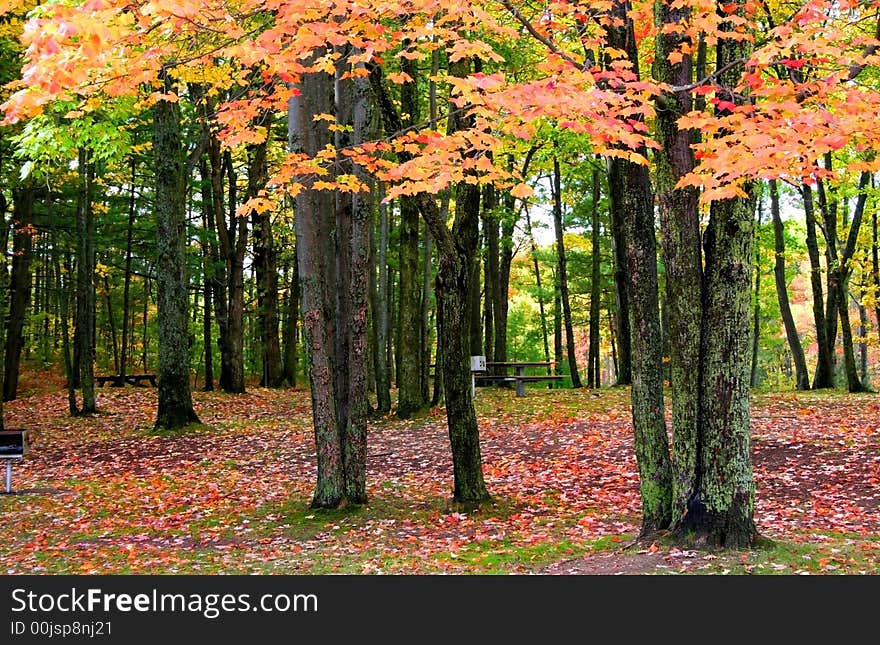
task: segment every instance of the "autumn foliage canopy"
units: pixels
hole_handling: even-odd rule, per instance
[[[429,123],[343,151],[373,173],[394,185],[393,193],[434,192],[456,181],[495,182],[526,198],[530,190],[502,164],[498,152],[529,140],[543,121],[583,135],[595,153],[649,163],[640,150],[656,147],[650,130],[658,96],[668,91],[693,93],[699,108],[681,118],[679,126],[701,132],[695,151],[699,164],[681,185],[701,186],[703,202],[741,194],[740,184],[755,177],[776,178],[799,184],[822,172],[815,161],[824,153],[851,146],[853,172],[876,167],[878,96],[868,70],[878,62],[876,3],[807,1],[802,3],[746,2],[743,7],[699,0],[677,0],[670,5],[689,8],[687,21],[662,27],[678,31],[680,46],[668,56],[673,64],[713,46],[720,36],[754,41],[753,54],[737,63],[741,81],[734,91],[748,100],[735,105],[725,99],[711,73],[684,87],[669,87],[651,80],[652,43],[657,33],[652,2],[634,2],[630,13],[644,70],[633,70],[625,53],[605,45],[609,2],[547,2],[539,6],[515,2],[453,2],[448,0],[295,2],[268,1],[208,2],[89,0],[82,3],[46,3],[32,9],[23,30],[24,68],[3,108],[9,124],[64,105],[63,119],[73,125],[85,115],[98,114],[118,97],[133,96],[141,106],[160,98],[158,76],[166,68],[182,88],[195,83],[222,97],[214,124],[228,147],[265,139],[266,129],[251,125],[261,110],[284,110],[300,76],[307,71],[332,70],[340,47],[354,47],[349,74],[368,74],[371,66],[384,65],[387,79],[398,84],[409,80],[398,64],[401,59],[421,59],[440,48],[450,61],[479,58],[485,70],[455,79],[440,72],[434,80],[449,87],[448,111],[468,106],[476,117],[472,129],[446,134],[444,128]],[[291,153],[275,169],[272,185],[296,192],[296,176],[324,173],[336,151],[327,149],[311,160]],[[355,176],[336,176],[326,187],[361,189]],[[403,150],[416,154],[401,165],[388,153]],[[6,2],[3,10],[22,13],[22,2]]]

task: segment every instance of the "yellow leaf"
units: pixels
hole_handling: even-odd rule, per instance
[[[532,196],[534,191],[528,184],[524,183],[520,183],[513,187],[510,192],[513,197],[523,200],[528,198]]]
[[[385,76],[392,82],[400,84],[413,82],[413,78],[404,72],[399,73],[390,73]]]

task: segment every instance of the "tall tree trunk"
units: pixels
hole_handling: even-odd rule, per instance
[[[211,251],[213,230],[209,223],[209,212],[213,207],[212,202],[213,196],[211,188],[211,180],[206,160],[202,158],[199,164],[201,183],[202,209],[202,237],[203,307],[203,336],[205,379],[203,391],[214,391],[213,348],[212,312],[213,286],[213,275],[215,270],[214,255]]]
[[[616,385],[630,385],[632,381],[631,350],[631,335],[629,325],[629,304],[627,298],[627,278],[625,274],[626,266],[626,249],[624,240],[622,214],[617,212],[612,209],[610,213],[612,235],[614,276],[616,302],[615,317],[615,335],[617,340],[616,365]]]
[[[496,319],[499,314],[499,300],[498,296],[500,272],[500,239],[497,197],[494,186],[488,185],[483,188],[483,199],[482,220],[486,243],[486,253],[484,261],[484,348],[483,353],[489,362],[495,360],[495,345],[494,336],[496,329]]]
[[[306,181],[304,188],[297,196],[295,225],[302,296],[304,328],[310,361],[310,377],[318,466],[318,477],[312,507],[333,508],[350,503],[366,502],[366,424],[368,409],[366,393],[367,345],[367,283],[369,232],[372,197],[340,193],[337,200],[327,190],[317,190]],[[338,148],[361,143],[368,122],[366,81],[342,78],[342,70],[348,63],[347,53],[338,49],[340,55],[336,79],[320,72],[304,74],[300,83],[300,94],[289,102],[289,132],[291,149],[313,156],[333,141],[326,122],[315,123],[313,115],[335,113],[338,122],[351,131],[351,141],[345,132],[337,132],[335,143]],[[349,162],[339,157],[335,165],[344,169]]]
[[[399,380],[399,368],[395,351],[398,342],[397,333],[397,313],[398,307],[397,282],[395,278],[396,272],[394,267],[388,266],[389,275],[388,280],[389,288],[388,311],[389,329],[386,359],[389,366],[389,373],[393,375],[393,382],[396,384]],[[392,211],[389,210],[390,221],[393,222],[391,215]],[[392,223],[391,230],[395,229]]]
[[[133,233],[136,214],[136,160],[132,158],[131,167],[131,179],[128,209],[128,219],[126,231],[126,241],[123,296],[123,305],[121,339],[120,361],[117,373],[121,383],[125,383],[130,346],[129,339],[130,322],[132,317],[131,313],[130,290],[132,274],[131,268],[132,258]],[[206,344],[206,352],[210,351],[210,346]],[[206,371],[208,363],[206,355]]]
[[[431,317],[434,309],[432,305],[434,277],[434,243],[429,226],[425,225],[423,263],[424,267],[421,300],[422,305],[421,330],[422,344],[421,353],[422,359],[421,364],[422,372],[421,376],[422,398],[425,403],[433,402],[433,395],[438,394],[437,385],[442,382],[437,364],[438,356],[433,359],[434,370],[433,381],[431,376],[432,352],[435,338],[436,322],[432,323]],[[429,125],[431,129],[436,131],[438,126],[437,79],[440,69],[440,51],[436,48],[431,55],[431,68],[428,83]],[[441,199],[449,200],[449,190],[444,190]],[[430,391],[433,382],[435,393]],[[435,354],[439,355],[439,347]]]
[[[845,370],[847,379],[847,387],[849,392],[864,392],[866,388],[859,377],[855,357],[848,306],[849,298],[848,286],[852,269],[851,262],[857,246],[857,242],[867,200],[867,194],[872,178],[871,173],[863,172],[860,177],[858,197],[844,248],[838,254],[836,242],[833,247],[829,275],[833,274],[837,292],[837,300],[842,332],[844,351]],[[829,291],[831,291],[831,281],[829,281]],[[826,233],[831,234],[826,228]]]
[[[780,309],[791,354],[795,367],[795,385],[797,390],[806,390],[810,388],[809,377],[804,352],[791,310],[787,289],[787,282],[785,274],[785,244],[783,223],[781,219],[777,180],[770,180],[769,185],[771,214],[774,231],[774,244],[775,256],[774,271],[776,291]]]
[[[758,386],[757,377],[759,346],[760,322],[761,311],[760,302],[761,276],[760,254],[757,239],[757,237],[753,242],[755,248],[754,253],[754,269],[755,273],[754,290],[753,320],[752,346],[750,376],[750,387],[754,388]],[[756,235],[758,229],[762,223],[763,213],[763,201],[759,201],[757,205],[757,218]]]
[[[553,317],[554,327],[554,362],[558,375],[561,371],[564,357],[563,340],[563,325],[562,302],[559,284],[559,270],[553,272],[554,284]]]
[[[617,321],[616,317],[613,313],[609,304],[606,308],[607,318],[609,330],[609,340],[611,348],[611,356],[612,362],[615,372],[614,376],[616,383],[618,369],[618,365],[616,345],[616,328],[615,326]]]
[[[812,188],[805,183],[801,188],[805,216],[806,234],[806,242],[811,269],[811,274],[810,278],[813,303],[813,312],[817,343],[818,358],[812,388],[817,389],[829,388],[834,386],[834,369],[833,365],[834,339],[827,338],[827,329],[825,321],[825,314],[824,293],[822,285],[822,272],[816,232],[817,225]]]
[[[141,359],[143,372],[147,372],[148,368],[148,307],[151,294],[151,289],[152,281],[148,275],[145,280],[143,305],[142,310],[142,352]]]
[[[836,190],[830,188],[826,191],[823,182],[820,178],[817,182],[818,204],[823,217],[823,224],[821,228],[825,239],[826,272],[825,313],[825,337],[829,347],[824,365],[817,365],[817,378],[820,368],[824,369],[830,376],[831,388],[836,384],[836,372],[837,362],[836,349],[838,326],[839,307],[842,294],[841,274],[836,270],[838,266],[837,212],[839,207],[836,198]],[[829,154],[825,159],[826,169],[831,170],[831,158]]]
[[[870,387],[868,368],[868,344],[867,340],[868,328],[868,318],[867,309],[863,304],[866,293],[863,287],[861,294],[861,300],[853,299],[859,313],[859,339],[858,343],[859,355],[859,371],[862,384],[866,390]]]
[[[566,347],[572,387],[577,389],[582,387],[577,363],[575,342],[568,286],[566,253],[564,243],[564,231],[562,217],[562,194],[561,175],[558,157],[554,155],[553,162],[553,180],[554,202],[553,211],[557,258],[558,262],[558,281],[566,338]]]
[[[32,180],[26,180],[23,185],[13,189],[13,236],[12,265],[9,294],[8,314],[6,320],[6,327],[3,392],[3,401],[14,400],[17,396],[17,391],[22,353],[25,341],[24,332],[31,292],[32,280],[31,268],[34,230],[33,225],[35,190]]]
[[[591,281],[590,304],[589,347],[588,360],[588,388],[601,388],[601,382],[599,368],[599,357],[601,302],[601,268],[599,207],[600,191],[600,170],[598,166],[594,166],[592,173],[591,235]]]
[[[472,323],[475,315],[473,293],[479,294],[477,253],[479,234],[478,230],[480,199],[479,187],[461,181],[456,187],[455,214],[452,236],[455,241],[456,252],[441,258],[438,276],[438,338],[444,348],[443,372],[449,433],[453,456],[454,484],[453,500],[466,504],[478,503],[489,498],[483,476],[479,433],[471,393],[470,355],[474,354],[475,335]],[[456,119],[450,118],[450,130],[466,127],[465,123],[452,124]],[[453,64],[459,75],[463,75],[464,68]],[[470,347],[464,344],[469,337]],[[477,322],[479,308],[477,299]]]
[[[421,376],[422,396],[423,401],[429,401],[430,368],[432,351],[431,307],[433,276],[433,239],[427,226],[424,237],[423,256],[423,267],[421,293],[421,319],[420,323],[421,339],[421,354],[422,358],[421,365],[422,372]]]
[[[158,286],[157,293],[159,323],[158,328],[159,351],[158,362],[158,409],[155,427],[159,429],[178,429],[200,421],[192,406],[190,378],[189,341],[187,308],[188,304],[185,253],[186,234],[185,187],[185,173],[181,136],[179,104],[160,99],[153,105],[153,145],[156,182],[155,207],[157,227],[157,257],[156,270]]]
[[[388,264],[389,208],[384,202],[384,192],[381,186],[378,191],[379,199],[378,214],[379,218],[378,263],[378,276],[376,296],[376,304],[373,317],[376,335],[376,349],[375,353],[376,371],[377,414],[387,414],[391,409],[390,384],[391,379],[390,367],[388,363],[386,349],[388,344],[389,330],[389,294],[390,290]]]
[[[754,519],[754,483],[752,474],[749,406],[750,302],[750,270],[753,220],[749,200],[732,199],[714,203],[706,238],[706,310],[704,322],[702,410],[703,430],[700,442],[701,459],[699,485],[691,504],[685,526],[704,531],[709,543],[731,547],[751,546],[755,537]]]
[[[5,329],[6,325],[8,281],[7,258],[8,240],[10,224],[6,218],[8,203],[6,198],[0,190],[0,251],[0,298],[0,348],[5,353]],[[3,403],[3,397],[0,395],[0,431],[5,430]],[[4,373],[0,370],[0,392],[3,388]],[[53,252],[58,246],[53,243]],[[74,394],[74,409],[76,403]],[[5,355],[3,359],[5,364]],[[63,292],[59,291],[59,295]]]
[[[418,239],[419,221],[419,210],[415,197],[403,197],[400,201],[399,250],[399,289],[397,325],[397,374],[398,396],[397,418],[406,419],[426,405],[422,397],[421,376],[421,346],[420,287],[418,279],[419,249]]]
[[[52,317],[52,303],[50,298],[51,286],[54,280],[53,269],[50,262],[48,245],[42,240],[38,247],[39,266],[43,269],[37,272],[35,277],[36,281],[35,298],[37,305],[37,312],[41,317],[35,326],[37,331],[38,343],[41,359],[44,364],[52,363],[52,357],[50,347],[50,321]]]
[[[497,287],[495,294],[495,309],[494,322],[495,324],[493,357],[496,362],[507,362],[507,333],[509,306],[508,295],[514,247],[513,234],[516,222],[515,198],[507,192],[502,199],[501,231],[499,241],[499,261]]]
[[[335,305],[330,292],[335,287],[334,262],[335,252],[332,246],[332,233],[335,222],[332,195],[326,191],[316,190],[307,184],[296,196],[295,232],[302,301],[304,343],[308,350],[313,420],[317,453],[317,483],[311,507],[335,508],[344,501],[343,455],[337,424],[336,396],[334,391],[335,351],[333,316]],[[333,79],[325,74],[316,72],[304,75],[299,85],[300,95],[292,98],[289,104],[289,121],[291,150],[312,156],[332,142],[326,121],[313,121],[313,115],[333,113]]]
[[[445,397],[443,379],[443,346],[440,341],[439,330],[439,312],[435,326],[437,330],[437,338],[433,390],[431,400],[431,406],[438,406],[442,404]],[[450,197],[450,190],[444,191],[440,200],[439,215],[440,220],[444,222],[448,221],[449,217]],[[435,295],[436,293],[436,277],[435,279]]]
[[[120,374],[120,365],[119,342],[116,327],[115,318],[112,305],[111,288],[108,275],[105,273],[102,280],[103,284],[110,333],[114,364],[114,374]],[[119,380],[119,386],[123,386],[124,381]]]
[[[73,364],[71,355],[69,325],[69,310],[70,294],[69,284],[61,280],[63,275],[71,276],[71,268],[68,255],[65,259],[65,272],[62,274],[60,257],[61,253],[57,236],[56,221],[51,194],[49,200],[49,215],[52,252],[51,253],[55,276],[55,281],[54,285],[59,303],[59,313],[62,338],[61,343],[62,358],[65,375],[68,398],[68,412],[71,417],[79,414],[74,383]],[[4,275],[6,271],[0,271],[0,275]]]
[[[367,395],[368,352],[368,286],[370,231],[372,223],[372,194],[337,192],[336,197],[337,318],[336,339],[337,356],[336,373],[337,422],[341,438],[345,500],[358,504],[367,502],[366,477],[368,400]],[[350,49],[343,52],[337,70],[335,90],[336,118],[345,128],[335,133],[335,146],[339,151],[363,143],[370,120],[368,81],[362,77],[354,79],[343,74],[348,64],[347,56],[358,53]],[[367,186],[368,179],[363,171],[340,153],[336,161],[337,167],[354,175]]]
[[[94,215],[92,205],[92,193],[94,170],[90,155],[83,149],[79,150],[79,190],[77,210],[77,343],[79,347],[79,381],[82,399],[81,413],[90,414],[96,411],[94,372],[95,354],[95,270]]]
[[[538,258],[538,250],[533,233],[530,215],[527,206],[525,212],[526,227],[530,245],[530,250],[535,276],[537,297],[541,324],[542,336],[545,361],[550,362],[551,359],[549,347],[549,336],[540,269]],[[557,358],[556,367],[558,371],[559,363]],[[548,366],[548,376],[551,370]],[[560,343],[555,347],[562,347]],[[561,334],[561,325],[558,328]]]
[[[258,322],[260,333],[262,357],[262,366],[261,385],[272,388],[280,387],[283,382],[283,371],[279,338],[277,255],[272,230],[270,212],[254,209],[251,213],[252,226],[254,233],[253,264],[256,276],[257,290]],[[248,199],[255,198],[265,187],[268,180],[267,143],[265,142],[249,147],[248,184]]]
[[[227,206],[229,225],[224,253],[226,257],[228,277],[228,317],[229,383],[225,391],[232,393],[245,393],[244,342],[244,302],[245,298],[244,269],[244,262],[248,239],[247,218],[236,216],[237,202],[237,180],[231,152],[227,150],[224,154],[224,163],[228,179],[228,201]]]
[[[232,393],[245,392],[244,354],[244,258],[247,247],[247,218],[236,216],[237,200],[237,179],[230,151],[221,151],[219,139],[212,135],[208,147],[213,196],[210,222],[213,226],[218,240],[217,261],[213,291],[215,316],[218,324],[221,365],[219,383],[222,390]],[[228,197],[224,195],[223,175],[227,178]]]
[[[483,479],[478,429],[471,393],[471,378],[469,368],[470,349],[466,345],[467,320],[465,313],[469,310],[465,299],[468,292],[468,280],[471,274],[468,257],[476,252],[476,230],[467,236],[471,243],[464,242],[457,234],[458,256],[442,255],[440,261],[437,284],[438,304],[438,341],[443,347],[442,369],[446,400],[447,420],[453,455],[454,487],[453,500],[464,503],[477,503],[489,498]],[[474,218],[473,224],[476,229],[475,213],[466,216],[458,209],[465,208],[457,205],[456,223],[469,223],[460,218]],[[456,204],[464,201],[460,192]],[[462,227],[458,225],[457,230],[462,232]]]
[[[874,289],[875,313],[876,329],[878,336],[878,340],[880,340],[880,231],[878,231],[878,218],[877,209],[874,208],[872,214],[872,262]]]
[[[292,262],[289,268],[287,303],[285,315],[284,332],[283,365],[285,382],[292,387],[296,387],[299,369],[298,350],[300,307],[301,296],[297,254],[295,249]]]
[[[212,287],[213,309],[218,328],[218,345],[220,352],[220,364],[219,385],[221,389],[228,392],[232,387],[232,363],[229,325],[228,286],[228,277],[227,260],[230,245],[229,234],[225,221],[225,199],[223,187],[223,174],[224,162],[219,140],[212,136],[207,149],[210,172],[212,199],[206,205],[209,226],[214,233],[209,239],[208,249],[210,253],[213,267],[212,278]]]

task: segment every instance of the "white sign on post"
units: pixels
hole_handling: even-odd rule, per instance
[[[472,397],[475,397],[476,392],[475,383],[475,372],[486,372],[486,356],[471,356],[472,388]]]

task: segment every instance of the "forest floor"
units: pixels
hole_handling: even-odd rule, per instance
[[[36,394],[6,404],[6,427],[31,430],[32,452],[13,467],[13,495],[0,495],[0,574],[79,573],[475,574],[494,573],[523,574],[878,574],[880,563],[880,397],[836,392],[756,394],[752,403],[757,527],[772,544],[752,551],[711,551],[679,547],[663,541],[634,544],[640,509],[627,390],[577,391],[530,388],[522,399],[509,390],[481,388],[476,397],[486,480],[494,501],[469,512],[451,505],[452,474],[444,412],[436,408],[413,420],[377,419],[369,427],[368,505],[335,511],[309,510],[316,470],[308,391],[252,389],[245,395],[195,392],[195,407],[203,424],[180,435],[153,433],[157,391],[151,388],[99,389],[97,416],[69,418],[65,392]]]

